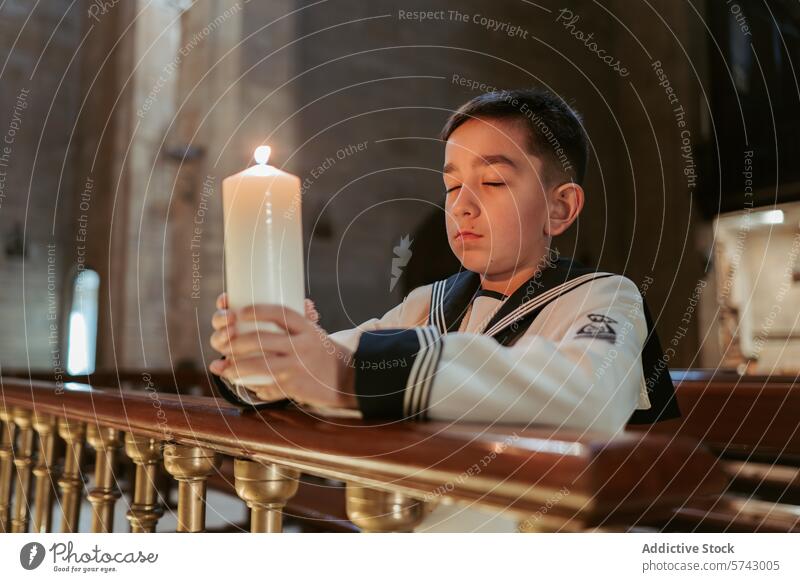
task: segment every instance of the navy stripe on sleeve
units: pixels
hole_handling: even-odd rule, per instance
[[[402,329],[387,329],[363,332],[354,356],[355,366],[355,391],[359,407],[365,420],[376,419],[410,419],[424,417],[424,410],[419,410],[425,402],[441,351],[439,331],[433,326]]]

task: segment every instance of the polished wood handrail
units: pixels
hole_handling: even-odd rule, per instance
[[[56,373],[49,369],[17,369],[5,367],[4,376],[46,381],[54,381],[57,376],[63,381],[86,383],[88,379],[94,385],[112,386],[121,383],[141,381],[144,374],[150,375],[163,390],[173,385],[192,384],[212,384],[211,377],[207,370],[193,367],[147,371],[121,368],[98,370],[89,375],[74,376]],[[733,385],[740,383],[749,384],[770,384],[791,385],[800,382],[800,374],[794,376],[786,375],[740,374],[734,369],[689,368],[672,368],[669,374],[675,386],[683,382],[698,382],[706,384],[712,382]]]
[[[90,384],[95,386],[112,387],[117,387],[129,389],[145,389],[149,386],[155,386],[161,392],[186,393],[188,389],[199,388],[199,394],[211,395],[214,391],[214,384],[210,372],[206,370],[193,368],[166,370],[162,369],[149,371],[125,369],[98,370],[89,375],[73,375],[57,374],[52,370],[18,370],[5,368],[2,372],[4,376],[9,377],[63,384],[70,383]]]
[[[794,377],[736,376],[728,374],[705,374],[698,372],[675,377],[682,378],[676,385],[676,394],[683,417],[647,426],[631,426],[631,430],[642,432],[678,435],[698,439],[718,453],[745,456],[755,454],[761,459],[783,460],[797,464],[800,459],[800,386]]]
[[[797,376],[775,375],[738,375],[735,370],[721,369],[674,369],[670,371],[683,417],[647,426],[633,425],[628,428],[632,431],[665,434],[677,434],[701,441],[718,453],[745,456],[758,452],[760,460],[777,459],[794,456],[794,461],[800,462],[800,387]],[[179,370],[148,371],[149,379],[159,390],[169,392],[184,392],[187,387],[196,386],[209,395],[214,393],[207,370]],[[98,371],[90,376],[94,385],[131,387],[144,386],[143,371],[123,370]],[[50,380],[53,372],[16,370],[4,374],[27,379]],[[80,382],[86,378],[64,378],[64,382],[71,380]]]
[[[647,427],[631,426],[631,430],[652,434],[673,434],[698,439],[722,459],[720,466],[731,478],[728,491],[717,499],[697,499],[678,508],[669,520],[658,518],[652,523],[667,531],[791,532],[800,530],[800,517],[797,512],[798,491],[797,469],[800,465],[800,387],[797,383],[797,377],[787,376],[738,375],[729,371],[683,370],[672,373],[682,417]]]
[[[568,491],[548,512],[568,519],[577,518],[586,525],[628,520],[642,510],[679,505],[692,497],[719,494],[728,481],[712,456],[692,439],[631,434],[616,438],[545,428],[522,429],[511,426],[448,425],[443,423],[397,423],[381,426],[348,419],[318,419],[301,410],[246,412],[215,398],[157,393],[158,408],[151,393],[98,388],[72,383],[59,390],[51,383],[4,377],[2,381],[3,407],[19,407],[188,446],[201,447],[238,458],[255,458],[316,475],[334,478],[377,489],[400,492],[418,499],[436,499],[437,495],[525,515],[538,511],[559,491]]]
[[[651,426],[633,425],[628,428],[632,431],[686,436],[701,441],[718,453],[745,456],[758,453],[761,460],[789,458],[794,464],[800,464],[800,387],[797,376],[777,375],[740,375],[733,369],[672,369],[670,373],[683,414],[681,418],[663,422]],[[92,384],[128,388],[144,387],[147,383],[158,386],[159,391],[185,393],[191,388],[198,388],[201,394],[210,395],[216,393],[207,370],[192,369],[160,370],[148,372],[121,369],[98,371],[90,376]],[[34,371],[6,371],[8,376],[47,381],[54,379],[52,371]],[[64,377],[63,381],[85,382],[87,377]]]

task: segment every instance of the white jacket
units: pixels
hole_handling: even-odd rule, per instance
[[[487,334],[486,321],[502,306],[502,300],[481,296],[472,303],[457,332],[444,334],[427,320],[434,285],[421,286],[410,293],[403,302],[378,319],[372,319],[353,329],[331,334],[330,338],[356,351],[356,391],[361,409],[368,417],[409,418],[488,423],[498,422],[526,426],[540,424],[610,433],[623,429],[636,408],[650,408],[643,372],[641,353],[647,334],[640,293],[633,282],[623,276],[609,276],[580,284],[548,304],[513,345],[504,346]],[[607,319],[605,337],[596,331],[591,316],[597,314]],[[363,333],[390,329],[388,337]],[[399,328],[413,328],[412,333],[392,331]]]
[[[542,424],[614,435],[625,428],[635,410],[641,423],[679,416],[666,367],[641,294],[634,283],[624,276],[594,272],[564,258],[546,268],[508,298],[480,290],[478,275],[465,270],[443,281],[414,289],[402,302],[381,317],[368,320],[357,327],[330,334],[329,338],[354,350],[355,388],[361,414],[365,420],[393,421],[410,419],[512,424],[524,427]],[[233,399],[259,407],[256,398],[239,386]]]

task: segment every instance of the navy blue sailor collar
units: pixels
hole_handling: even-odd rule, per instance
[[[612,276],[583,266],[571,259],[561,258],[555,261],[547,262],[538,272],[503,301],[502,305],[485,327],[483,333],[494,337],[504,345],[511,345],[522,333],[505,334],[512,326],[516,332],[520,330],[522,321],[530,320],[520,332],[524,333],[533,318],[529,316],[540,306],[559,295],[595,278]],[[493,295],[482,290],[479,274],[465,269],[446,279],[435,282],[432,289],[429,325],[436,326],[440,334],[458,330],[472,302],[477,297],[484,294]]]

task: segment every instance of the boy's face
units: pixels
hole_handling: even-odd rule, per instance
[[[446,228],[451,249],[467,270],[487,275],[501,275],[539,264],[548,244],[545,228],[547,224],[547,199],[541,160],[527,151],[527,133],[513,121],[480,118],[466,121],[451,134],[446,144],[444,174],[446,193]]]

